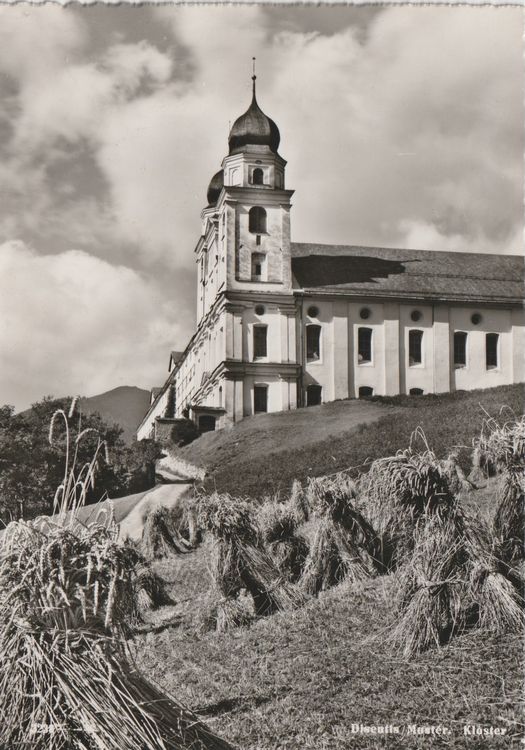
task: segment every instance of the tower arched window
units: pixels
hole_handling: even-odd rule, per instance
[[[256,234],[262,234],[267,232],[267,214],[265,208],[258,206],[253,206],[249,212],[249,232]]]
[[[258,167],[253,170],[252,177],[252,183],[255,185],[263,185],[264,183],[264,173],[262,169]]]

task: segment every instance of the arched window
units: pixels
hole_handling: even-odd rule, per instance
[[[316,324],[306,325],[306,356],[307,362],[314,362],[320,360],[320,344],[321,326]]]
[[[494,369],[499,366],[498,355],[499,334],[495,333],[486,333],[486,369]]]
[[[365,386],[361,386],[358,391],[359,397],[368,397],[373,396],[373,388],[371,387]]]
[[[260,234],[266,233],[267,229],[267,214],[265,208],[258,206],[253,206],[249,212],[249,230],[251,233]]]
[[[417,396],[419,395],[423,395],[423,390],[420,388],[414,387],[416,388],[411,388],[409,391],[409,395],[413,395]]]
[[[256,185],[263,185],[264,183],[264,173],[262,169],[258,167],[253,170],[252,177],[252,183]]]
[[[453,349],[454,357],[454,364],[456,368],[466,367],[467,336],[466,332],[459,331],[454,333]]]
[[[307,386],[307,399],[306,406],[314,406],[322,404],[322,386],[314,384]]]
[[[372,362],[372,329],[363,327],[358,328],[358,363],[361,364]]]
[[[419,330],[409,330],[409,366],[413,366],[422,363],[422,345],[423,331]]]

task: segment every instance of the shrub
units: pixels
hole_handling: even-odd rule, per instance
[[[188,445],[201,435],[194,422],[187,418],[176,420],[176,422],[171,431],[170,436],[172,444],[176,447],[182,447]]]

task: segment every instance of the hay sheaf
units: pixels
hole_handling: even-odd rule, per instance
[[[262,505],[258,512],[257,517],[258,526],[266,549],[282,575],[290,582],[297,582],[302,574],[309,550],[308,544],[305,538],[298,533],[299,516],[294,505],[289,500],[287,503],[269,502]]]
[[[41,750],[109,750],[117,747],[122,750],[181,748],[229,748],[228,744],[214,737],[192,713],[161,693],[136,672],[128,658],[123,635],[134,596],[133,581],[137,555],[132,548],[117,544],[117,526],[94,523],[85,526],[64,517],[57,522],[12,523],[6,529],[0,549],[0,738],[3,747],[29,746]]]
[[[457,503],[450,507],[427,510],[419,519],[415,529],[413,551],[396,573],[396,599],[397,621],[392,633],[392,644],[406,657],[447,642],[453,635],[467,627],[475,627],[497,632],[520,632],[523,627],[523,581],[516,575],[511,580],[491,550],[491,538],[488,528],[464,512]]]
[[[171,519],[169,509],[161,506],[150,511],[146,517],[143,528],[140,548],[142,553],[146,559],[150,561],[173,555],[185,554],[190,551],[190,544],[182,537],[174,526]]]
[[[363,494],[369,520],[379,537],[382,559],[386,568],[393,570],[401,564],[411,553],[414,547],[414,531],[420,518],[426,513],[432,513],[440,508],[451,508],[455,500],[446,468],[430,449],[419,453],[410,448],[394,456],[374,461],[369,470],[360,480],[360,489]]]
[[[344,580],[357,583],[384,572],[384,567],[381,557],[381,547],[380,540],[371,524],[357,509],[354,504],[357,499],[357,490],[355,484],[346,478],[344,482],[332,482],[321,479],[311,481],[309,486],[310,502],[314,515],[318,520],[318,526],[305,567],[302,584],[305,591],[315,594]]]
[[[214,536],[215,548],[211,570],[213,589],[222,596],[234,598],[238,596],[242,589],[247,589],[253,600],[255,615],[264,616],[277,611],[292,609],[302,604],[305,599],[304,595],[286,580],[275,563],[264,548],[260,533],[254,521],[255,514],[253,509],[247,502],[224,495],[215,494],[207,498],[202,498],[199,511],[199,524]]]

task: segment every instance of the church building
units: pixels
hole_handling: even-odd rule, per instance
[[[247,111],[233,123],[222,168],[211,180],[202,214],[202,232],[195,249],[197,268],[197,328],[184,351],[171,351],[167,381],[152,391],[151,405],[137,432],[138,438],[165,438],[178,418],[190,417],[202,431],[220,428],[257,413],[283,411],[340,399],[399,394],[416,395],[496,386],[525,380],[525,335],[523,301],[523,258],[514,256],[302,243],[291,242],[291,201],[294,191],[286,186],[286,162],[279,153],[280,133],[275,123],[258,107],[253,76],[253,98]]]

